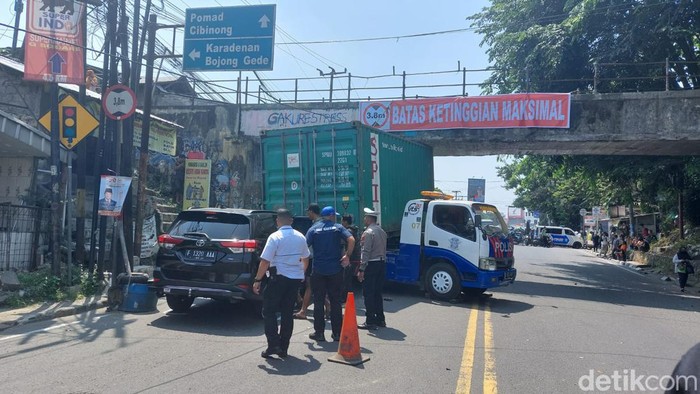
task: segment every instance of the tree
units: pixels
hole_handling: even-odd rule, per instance
[[[494,66],[494,72],[482,86],[486,93],[506,93],[528,91],[552,91],[556,92],[589,91],[593,89],[595,69],[598,63],[598,91],[661,90],[665,88],[665,60],[669,59],[671,89],[697,88],[700,76],[698,61],[700,49],[700,4],[695,0],[622,0],[613,2],[606,0],[493,0],[491,6],[468,18],[477,32],[484,36],[481,45],[486,45],[489,60]]]

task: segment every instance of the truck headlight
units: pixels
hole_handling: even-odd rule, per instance
[[[483,270],[495,271],[497,268],[497,264],[495,258],[486,257],[484,258],[480,258],[479,261],[479,268]]]

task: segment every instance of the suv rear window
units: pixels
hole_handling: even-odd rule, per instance
[[[211,239],[246,239],[250,238],[250,222],[247,217],[239,214],[232,214],[220,212],[187,211],[179,214],[169,233],[171,236],[185,236],[186,233],[205,233]]]

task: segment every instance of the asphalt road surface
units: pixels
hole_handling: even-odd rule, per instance
[[[312,332],[312,321],[296,321],[288,359],[262,359],[259,353],[265,348],[262,321],[244,304],[229,305],[200,299],[188,314],[173,314],[162,299],[155,313],[133,314],[100,310],[77,316],[15,327],[0,334],[0,386],[5,393],[45,392],[56,393],[214,392],[229,393],[326,393],[334,392],[420,393],[487,392],[518,393],[564,393],[614,391],[615,383],[629,392],[641,391],[637,382],[642,374],[647,393],[655,390],[689,347],[700,341],[700,292],[680,293],[673,283],[642,275],[593,256],[589,251],[556,248],[516,247],[517,280],[515,285],[453,303],[430,300],[414,287],[390,286],[385,293],[388,328],[358,334],[362,351],[371,360],[355,368],[326,361],[339,349],[335,342],[317,344],[306,336]],[[358,322],[362,322],[362,299],[358,297]]]

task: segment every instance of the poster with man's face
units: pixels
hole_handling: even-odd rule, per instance
[[[467,191],[468,197],[468,201],[485,202],[485,179],[481,179],[469,178],[468,181],[468,187]]]
[[[100,198],[98,202],[98,214],[101,216],[120,216],[127,193],[131,183],[131,178],[129,177],[114,176],[102,175],[100,183]]]

